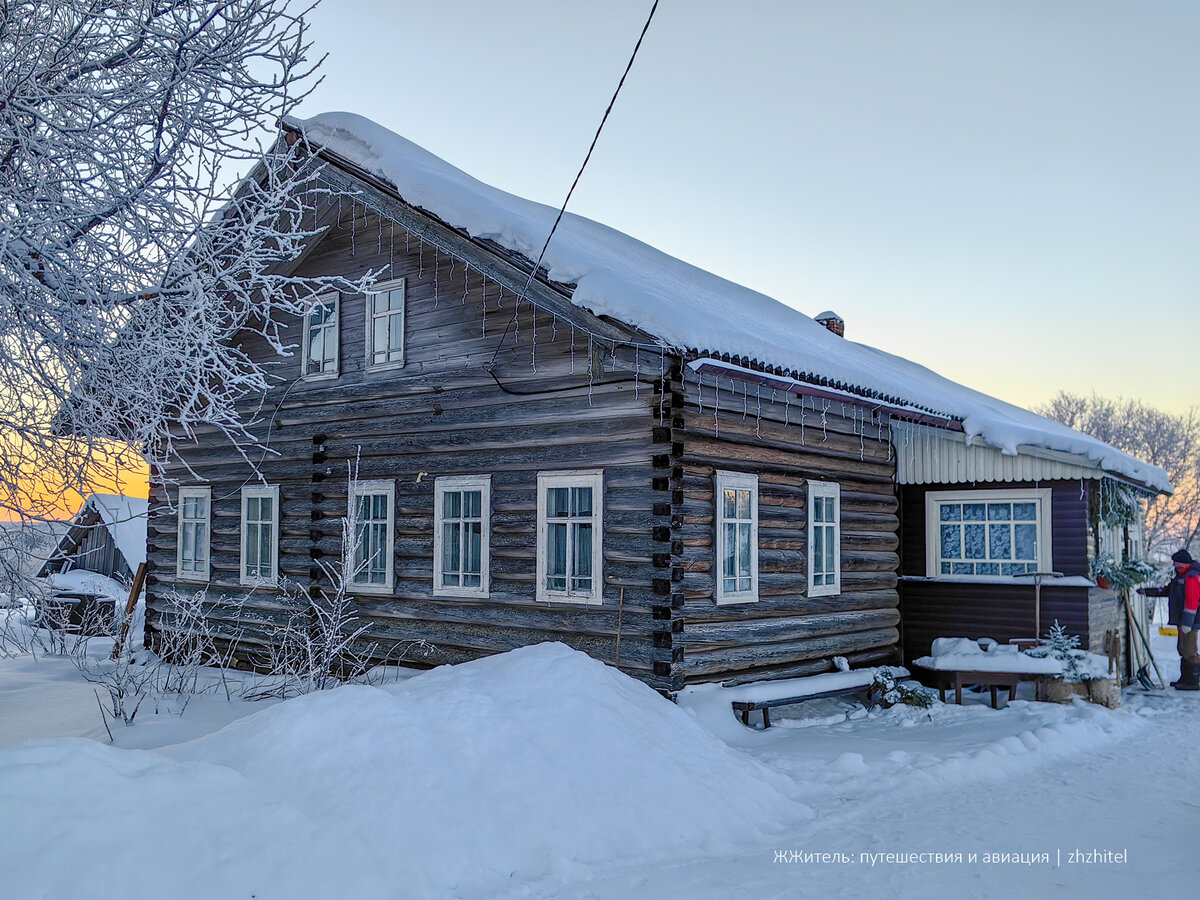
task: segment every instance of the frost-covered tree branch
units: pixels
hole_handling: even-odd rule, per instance
[[[1174,496],[1156,498],[1149,504],[1144,538],[1147,551],[1167,556],[1179,547],[1193,545],[1200,537],[1200,413],[1194,408],[1182,413],[1168,413],[1136,400],[1102,398],[1094,394],[1087,396],[1059,392],[1039,413],[1078,430],[1092,435],[1138,458],[1165,469],[1175,489]]]
[[[304,14],[283,0],[0,0],[0,451],[0,518],[18,511],[37,514],[37,498],[21,489],[36,471],[54,470],[66,486],[86,485],[110,459],[104,439],[115,439],[161,462],[200,425],[214,426],[244,452],[255,443],[245,408],[269,386],[270,374],[242,348],[254,334],[277,354],[290,353],[278,322],[307,311],[316,292],[332,284],[354,290],[358,284],[292,277],[287,266],[314,235],[315,168],[275,136],[277,124],[316,84]]]

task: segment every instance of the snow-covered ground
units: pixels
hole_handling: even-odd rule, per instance
[[[63,657],[19,655],[0,660],[0,897],[581,897],[931,897],[1089,896],[1117,898],[1186,895],[1196,887],[1194,752],[1200,744],[1200,695],[1127,690],[1123,710],[1017,701],[998,711],[976,696],[964,705],[868,711],[848,702],[825,699],[777,713],[770,731],[745,729],[714,690],[687,691],[678,705],[583,655],[553,643],[375,685],[350,685],[281,702],[251,703],[213,691],[191,700],[183,716],[144,706],[132,727],[114,723],[111,745],[90,686]],[[1172,638],[1155,638],[1167,678],[1176,677]],[[1074,862],[1076,851],[1101,851],[1102,862]],[[88,651],[103,657],[106,641]]]

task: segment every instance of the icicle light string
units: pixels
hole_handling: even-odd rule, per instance
[[[575,333],[578,329],[588,335],[590,342],[600,340],[608,344],[606,349],[612,363],[616,363],[618,346],[632,350],[635,355],[634,365],[635,397],[640,395],[640,351],[660,353],[660,372],[663,388],[660,404],[660,423],[665,421],[665,396],[667,388],[665,374],[666,345],[659,342],[652,344],[629,341],[620,341],[580,328],[572,321],[567,321],[571,330],[570,371],[574,375]],[[440,298],[440,256],[443,251],[451,257],[451,274],[456,261],[463,266],[464,291],[460,301],[465,304],[470,293],[469,270],[475,268],[480,276],[480,292],[484,313],[481,324],[485,337],[488,282],[487,271],[451,250],[442,248],[430,241],[435,258],[434,289],[436,306]],[[559,315],[555,310],[545,308],[523,293],[517,295],[509,325],[519,334],[520,300],[525,300],[529,305],[534,341],[536,345],[536,314],[541,311],[552,318],[553,336],[556,340]],[[389,214],[368,201],[364,201],[364,227],[368,222],[368,214],[373,211],[379,218],[377,241],[381,249],[383,217],[389,221],[389,266],[394,272],[395,258],[395,229],[398,222]],[[418,236],[418,278],[423,278],[424,268],[425,236]],[[784,390],[784,425],[791,425],[791,390]],[[824,441],[828,440],[827,413],[832,403],[824,399],[821,414]],[[864,408],[862,425],[856,424],[856,431],[860,437],[860,457],[865,458],[864,434],[866,412]],[[697,371],[697,402],[699,411],[703,412],[703,375]],[[801,444],[805,442],[806,420],[804,395],[801,393]],[[412,233],[403,223],[399,223],[405,235],[405,252],[410,255]],[[497,282],[496,310],[505,309],[503,302],[504,287]],[[594,368],[589,362],[589,404],[593,401]],[[743,388],[743,421],[748,414],[748,383]],[[714,430],[719,430],[719,402],[714,402]],[[756,386],[758,414],[761,418],[761,386]],[[876,437],[882,442],[885,423],[880,421]],[[731,395],[736,398],[737,380],[731,376]],[[719,401],[719,379],[715,379],[715,392]],[[536,347],[532,351],[533,366],[536,372]],[[756,434],[761,435],[761,423],[756,421]],[[816,398],[812,398],[813,412],[817,411]],[[776,403],[775,390],[772,390],[771,404]],[[339,225],[342,198],[339,194]],[[527,278],[525,291],[532,282],[532,278]],[[893,449],[889,440],[889,461]],[[909,423],[909,441],[911,441],[911,423]],[[358,217],[355,209],[352,222]],[[494,358],[503,344],[503,337]],[[879,411],[877,406],[871,415]],[[333,203],[330,196],[326,202]]]

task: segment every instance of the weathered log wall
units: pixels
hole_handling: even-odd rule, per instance
[[[687,681],[743,681],[794,676],[829,670],[831,656],[845,656],[858,665],[891,658],[897,638],[897,506],[893,486],[894,468],[887,425],[861,408],[809,398],[804,403],[723,378],[702,377],[687,369],[672,394],[677,414],[673,419],[677,511],[673,524],[675,574],[671,613],[681,624],[674,642],[683,650],[675,665]],[[717,469],[758,474],[759,491],[758,602],[716,605],[714,572],[714,475]],[[840,483],[842,592],[835,596],[807,597],[807,483],[811,479]]]
[[[514,294],[398,226],[346,205],[341,229],[328,211],[332,231],[304,258],[300,272],[357,274],[391,265],[390,276],[407,278],[406,362],[402,370],[366,370],[364,297],[342,296],[340,312],[340,375],[332,380],[301,379],[300,354],[273,366],[279,384],[264,398],[258,434],[271,448],[260,464],[267,481],[280,486],[279,574],[300,586],[323,584],[319,563],[339,561],[350,469],[361,479],[387,479],[396,483],[394,589],[390,596],[358,595],[355,600],[371,640],[418,666],[454,662],[545,640],[560,640],[605,661],[615,661],[619,636],[621,668],[658,687],[671,687],[654,663],[669,652],[654,647],[655,609],[662,600],[653,592],[652,488],[652,429],[660,422],[654,381],[665,362],[654,352],[635,363],[630,349],[589,343],[588,335],[568,319],[537,311],[526,301],[516,308]],[[596,606],[535,601],[536,473],[578,469],[604,469],[603,604]],[[240,487],[253,480],[251,467],[210,431],[183,454],[194,473],[213,487],[211,615],[225,637],[250,648],[268,641],[290,611],[277,590],[248,590],[239,584]],[[433,597],[434,480],[440,475],[492,475],[490,597],[480,600]],[[164,626],[175,575],[176,529],[174,483],[194,483],[194,478],[178,465],[155,477],[151,495],[149,617],[152,628]],[[249,336],[243,343],[249,353],[266,359],[269,350]],[[288,335],[299,344],[303,330],[299,320],[289,324]],[[512,270],[509,284],[523,283],[524,275]],[[492,273],[503,274],[504,264],[490,261]],[[493,364],[499,387],[484,366]],[[613,327],[592,319],[596,330]]]

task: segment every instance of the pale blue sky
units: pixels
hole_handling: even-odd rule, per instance
[[[655,21],[570,208],[812,315],[830,307],[847,319],[847,336],[913,359],[965,384],[1025,406],[1044,402],[1059,389],[1136,397],[1175,411],[1200,401],[1200,245],[1199,3],[1014,0],[1003,2],[818,2],[662,0]],[[299,114],[345,109],[373,118],[492,185],[557,207],[574,176],[649,9],[649,0],[592,2],[327,0],[311,18],[316,49],[328,52],[323,82]]]

